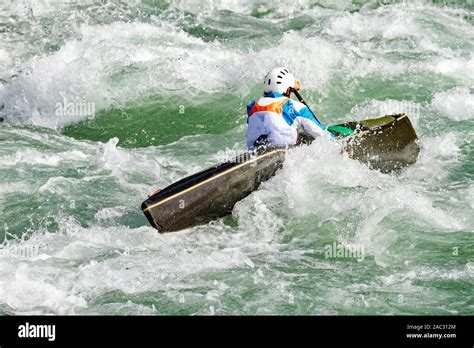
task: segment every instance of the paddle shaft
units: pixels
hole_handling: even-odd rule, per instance
[[[308,109],[314,117],[315,118],[317,122],[321,124],[321,122],[319,120],[310,108],[309,106],[303,98],[296,89],[292,88],[292,91],[300,102],[304,104]]]

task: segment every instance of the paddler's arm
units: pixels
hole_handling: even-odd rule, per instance
[[[302,103],[298,101],[291,100],[293,111],[295,115],[295,118],[298,123],[303,129],[307,133],[316,138],[320,136],[329,136],[334,139],[334,136],[328,130],[327,132],[327,127],[319,123],[308,108]]]

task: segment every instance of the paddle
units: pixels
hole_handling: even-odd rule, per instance
[[[303,98],[296,89],[292,88],[291,87],[291,92],[293,92],[299,101],[305,105],[309,110],[312,114],[316,120],[317,122],[321,124],[321,123],[314,113],[312,111],[309,106]]]

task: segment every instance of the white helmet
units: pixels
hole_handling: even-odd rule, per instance
[[[289,72],[286,68],[282,67],[277,67],[268,72],[265,77],[264,84],[264,93],[274,92],[282,94],[286,93],[288,88],[294,88],[296,84],[296,80],[293,74]]]

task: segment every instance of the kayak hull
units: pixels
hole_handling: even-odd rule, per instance
[[[351,129],[358,129],[351,135],[343,137],[344,150],[351,158],[365,163],[372,169],[377,169],[383,172],[389,172],[401,169],[416,162],[420,150],[416,141],[417,137],[416,133],[407,115],[403,114],[398,114],[360,122],[351,122],[341,125]]]
[[[224,163],[182,180],[160,191],[142,203],[142,209],[152,226],[156,228],[161,232],[170,232],[205,223],[226,215],[230,213],[236,203],[257,189],[261,182],[268,180],[282,165],[286,150],[282,148],[272,148],[259,153],[248,153],[240,156],[229,162]]]
[[[161,190],[155,192],[146,200],[142,204],[141,208],[151,225],[161,233],[178,231],[193,226],[206,223],[229,214],[236,203],[244,198],[257,189],[261,183],[271,178],[283,164],[286,148],[271,148],[258,152],[249,152],[241,155],[229,161],[215,166],[185,178]],[[367,164],[371,168],[387,172],[398,170],[408,165],[415,163],[419,152],[416,134],[407,116],[402,114],[389,116],[358,122],[350,122],[328,128],[343,145],[343,150],[352,158]],[[312,142],[310,138],[302,143]]]

